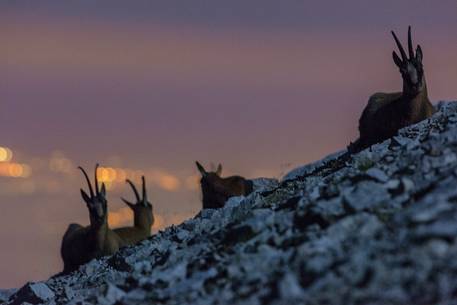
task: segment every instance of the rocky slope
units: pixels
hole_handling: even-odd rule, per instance
[[[342,152],[293,171],[280,182],[265,185],[246,198],[232,198],[221,210],[207,210],[178,226],[173,226],[133,247],[123,249],[114,256],[92,261],[73,274],[39,283],[29,283],[10,297],[8,304],[63,304],[273,304],[437,304],[446,305],[457,304],[457,103],[439,103],[437,113],[430,119],[401,130],[397,136],[351,157]]]

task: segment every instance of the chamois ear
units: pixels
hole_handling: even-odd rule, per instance
[[[100,189],[100,194],[104,197],[106,197],[106,190],[105,183],[102,183],[101,190]]]
[[[421,63],[422,63],[423,55],[422,49],[419,44],[416,49],[416,60]]]
[[[80,189],[81,194],[84,201],[88,204],[91,202],[90,198],[87,194],[83,189]]]
[[[203,166],[197,161],[196,160],[196,165],[199,171],[204,178],[207,174],[207,173]]]
[[[399,57],[395,51],[392,52],[393,59],[395,63],[397,66],[397,67],[401,68],[401,67],[403,63],[401,59]]]
[[[216,170],[216,173],[219,177],[221,175],[222,171],[222,166],[220,162]]]

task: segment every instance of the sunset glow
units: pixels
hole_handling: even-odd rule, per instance
[[[96,5],[90,0],[72,1],[43,0],[39,1],[0,1],[0,202],[2,206],[0,240],[3,246],[0,263],[0,288],[17,287],[28,281],[44,279],[61,270],[60,241],[69,223],[89,224],[88,210],[79,190],[88,186],[77,167],[82,166],[93,174],[94,164],[99,163],[98,181],[106,184],[110,226],[127,226],[133,223],[133,215],[119,198],[134,198],[126,178],[138,184],[144,174],[155,217],[154,232],[194,216],[201,210],[200,176],[195,166],[196,159],[206,165],[222,163],[224,176],[234,174],[251,178],[261,176],[280,178],[293,168],[318,159],[345,147],[358,136],[358,119],[370,95],[379,91],[394,92],[402,89],[401,75],[392,60],[392,51],[396,47],[389,30],[395,29],[405,40],[407,26],[412,24],[415,43],[420,43],[424,53],[424,67],[431,102],[457,99],[457,46],[455,39],[457,0],[427,2],[386,0],[375,2],[349,0],[335,10],[335,2],[311,0],[294,2],[262,0],[250,2],[235,0],[223,4],[215,1],[99,1]]]

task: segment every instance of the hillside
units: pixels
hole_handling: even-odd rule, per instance
[[[337,153],[323,160],[292,171],[280,182],[257,187],[257,191],[246,198],[232,198],[221,210],[207,210],[177,226],[170,227],[136,246],[123,249],[112,257],[92,261],[73,274],[39,283],[29,283],[11,296],[8,304],[30,303],[35,304],[237,304],[416,304],[457,304],[457,102],[439,104],[437,113],[430,119],[401,130],[397,136],[350,157]]]

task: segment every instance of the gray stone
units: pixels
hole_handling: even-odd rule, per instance
[[[369,169],[366,172],[367,175],[375,179],[380,182],[386,182],[390,179],[389,178],[386,174],[386,173],[381,170],[377,168],[374,167]]]
[[[440,103],[432,118],[400,130],[397,136],[344,159],[340,159],[344,151],[292,171],[278,184],[274,181],[262,181],[249,196],[229,199],[224,208],[204,211],[180,225],[169,227],[135,246],[122,249],[115,255],[131,267],[129,272],[112,268],[109,257],[90,262],[71,275],[53,278],[43,283],[29,284],[12,294],[10,304],[162,304],[166,305],[187,304],[268,304],[272,305],[295,304],[380,304],[428,304],[457,305],[457,130],[457,103]]]
[[[14,305],[17,304],[22,304],[26,302],[33,304],[39,304],[44,302],[50,300],[55,297],[54,293],[46,284],[41,282],[35,283],[29,283],[24,286],[20,289],[12,296],[13,300],[10,304]]]

